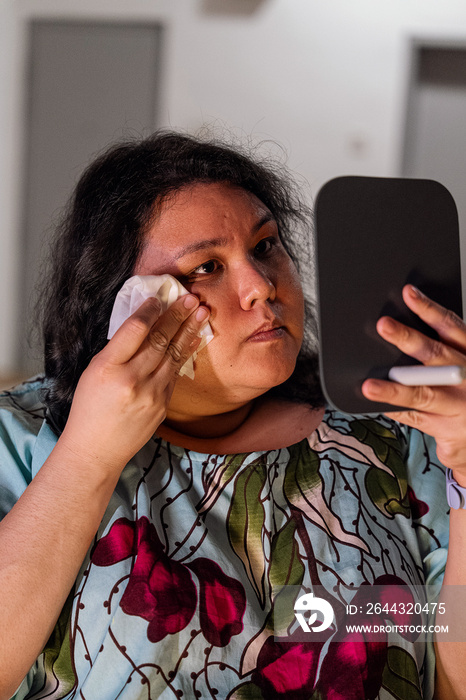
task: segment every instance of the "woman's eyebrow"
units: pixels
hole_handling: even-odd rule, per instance
[[[252,228],[252,234],[257,233],[262,227],[263,226],[270,221],[275,221],[275,217],[273,215],[270,211],[267,211],[256,223]]]
[[[175,261],[183,257],[188,254],[202,250],[207,248],[216,247],[226,246],[230,240],[226,237],[220,237],[222,238],[207,239],[191,243],[187,245],[180,250],[175,257]]]
[[[229,242],[229,237],[217,237],[219,238],[207,239],[191,243],[182,248],[173,259],[178,260],[186,255],[209,248],[227,246]],[[253,226],[251,230],[251,235],[256,234],[264,225],[270,221],[275,221],[273,216],[270,212],[266,212]]]

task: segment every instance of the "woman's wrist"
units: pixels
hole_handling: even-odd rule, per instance
[[[115,474],[119,475],[128,461],[118,450],[111,453],[103,447],[99,446],[90,436],[89,439],[79,439],[73,435],[71,430],[66,426],[53,451],[54,457],[58,457],[64,468],[83,473],[90,472],[89,476],[94,477],[98,480],[114,480]]]

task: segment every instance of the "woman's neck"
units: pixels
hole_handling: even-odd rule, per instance
[[[187,415],[176,412],[169,412],[163,424],[166,427],[181,435],[205,439],[220,438],[230,434],[237,430],[247,419],[253,410],[254,406],[254,401],[250,401],[236,409],[213,415]]]
[[[232,412],[215,416],[208,416],[204,419],[198,418],[190,421],[178,422],[171,417],[159,426],[156,434],[173,444],[203,453],[218,454],[230,454],[278,449],[294,444],[311,435],[322,420],[324,409],[315,409],[305,404],[298,404],[279,399],[262,397]]]

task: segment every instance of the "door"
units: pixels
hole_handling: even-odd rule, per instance
[[[54,224],[75,183],[91,157],[112,141],[134,135],[148,134],[157,124],[157,99],[160,71],[161,27],[157,25],[119,24],[36,21],[31,23],[30,40],[26,137],[25,190],[23,211],[22,294],[18,333],[18,353],[20,369],[29,374],[43,369],[36,317],[37,286],[41,279],[41,268],[48,251]]]
[[[457,205],[459,218],[463,285],[463,308],[466,309],[466,47],[440,45],[415,45],[414,50],[412,78],[409,99],[405,149],[403,167],[403,175],[409,177],[427,178],[437,180],[446,186],[452,194]]]

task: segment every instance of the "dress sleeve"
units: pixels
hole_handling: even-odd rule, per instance
[[[10,511],[31,481],[40,466],[39,462],[42,457],[43,450],[37,450],[39,433],[48,427],[45,421],[45,407],[41,401],[42,379],[28,381],[10,390],[0,392],[0,520]]]
[[[0,520],[4,517],[14,505],[32,479],[32,458],[36,437],[40,424],[36,418],[26,413],[12,401],[10,395],[1,395],[0,400]]]

